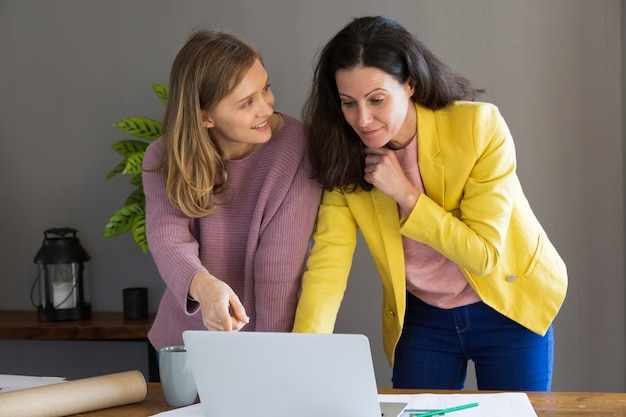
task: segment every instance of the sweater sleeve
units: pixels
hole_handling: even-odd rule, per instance
[[[177,209],[170,204],[167,194],[164,180],[161,171],[152,171],[151,167],[155,167],[162,151],[161,139],[157,139],[146,150],[143,163],[144,169],[142,176],[144,190],[146,198],[146,231],[150,252],[162,278],[182,309],[186,311],[188,307],[188,291],[191,280],[196,271],[205,270],[200,261],[198,253],[198,243],[191,231],[192,220],[186,217]],[[193,313],[197,310],[197,306],[192,306]]]

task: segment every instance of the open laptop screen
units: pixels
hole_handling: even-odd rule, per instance
[[[286,416],[311,417],[339,416],[344,417],[380,417],[381,414],[369,342],[365,335],[244,332],[215,332],[194,330],[184,332],[183,337],[188,353],[205,416],[210,417],[230,417],[238,415],[260,417],[282,417]]]

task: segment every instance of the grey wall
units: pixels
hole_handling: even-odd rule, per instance
[[[28,296],[35,273],[33,258],[42,241],[44,229],[55,226],[73,226],[93,259],[88,263],[92,305],[98,311],[121,311],[121,288],[140,285],[149,287],[151,310],[156,310],[163,286],[150,257],[135,247],[130,236],[101,240],[105,220],[121,205],[130,188],[121,177],[107,182],[103,178],[120,161],[109,145],[126,137],[111,126],[125,116],[144,115],[160,119],[163,107],[150,90],[150,83],[166,83],[172,59],[192,29],[204,25],[231,30],[256,43],[263,51],[277,98],[276,108],[298,116],[310,81],[314,54],[332,34],[356,15],[388,14],[415,32],[444,61],[489,91],[483,99],[498,104],[516,140],[520,176],[529,200],[569,267],[570,291],[555,325],[556,340],[555,391],[622,391],[626,389],[624,289],[624,208],[621,7],[620,0],[390,0],[384,1],[304,0],[104,0],[0,0],[0,192],[2,196],[0,223],[0,309],[33,309]],[[0,341],[0,373],[46,374],[76,378],[127,369],[146,370],[144,347],[131,343]],[[366,333],[371,339],[379,387],[391,386],[380,340],[380,284],[366,249],[360,245],[337,331]]]

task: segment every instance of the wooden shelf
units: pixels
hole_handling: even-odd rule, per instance
[[[150,314],[148,320],[125,320],[122,312],[91,312],[91,319],[71,321],[57,321],[45,322],[39,320],[37,311],[5,310],[0,310],[0,340],[63,340],[70,341],[77,340],[112,341],[144,341],[147,345],[149,381],[159,382],[158,366],[156,360],[156,353],[147,337],[148,332],[154,319],[154,314]]]
[[[0,310],[0,339],[32,340],[146,340],[148,332],[154,318],[154,313],[146,320],[124,320],[122,312],[92,312],[90,319],[74,321],[61,321],[47,322],[39,321],[37,311]]]

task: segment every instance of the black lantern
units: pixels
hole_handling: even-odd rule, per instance
[[[81,245],[76,235],[77,230],[70,228],[52,228],[44,231],[44,239],[43,244],[35,257],[34,261],[38,266],[38,279],[39,295],[41,303],[37,308],[40,321],[82,320],[91,317],[91,306],[87,299],[88,292],[84,275],[84,262],[88,261],[90,257]]]

